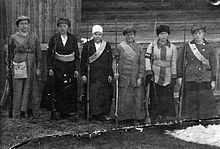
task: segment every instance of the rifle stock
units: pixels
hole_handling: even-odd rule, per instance
[[[7,77],[9,85],[9,97],[8,95],[9,100],[7,101],[9,101],[8,116],[12,118],[13,116],[13,111],[12,113],[13,107],[13,75],[12,73],[13,69],[12,71],[13,67],[12,68],[13,60],[13,56],[14,58],[13,52],[14,54],[13,50],[14,52],[13,46],[12,48],[9,42],[10,39],[8,35],[8,42],[7,40],[8,44],[7,56],[8,58],[8,72]]]
[[[89,37],[88,38],[89,34],[88,36],[89,30],[89,25],[87,21],[87,37],[88,47],[87,51],[88,49],[87,54],[88,54],[87,57],[87,86],[86,90],[87,88],[86,92],[87,90],[86,94],[87,92],[86,105],[86,119],[89,120],[90,118],[90,94],[89,90],[90,84],[89,86],[90,80],[90,65],[89,58],[90,44],[88,39]]]
[[[119,94],[119,80],[120,79],[116,78],[115,87],[116,91],[115,89],[115,95],[116,93],[115,98],[116,96],[115,105],[115,123],[117,128],[118,124],[118,110]],[[119,69],[118,71],[119,63],[119,54],[117,50],[117,19],[116,17],[115,24],[116,29],[115,42],[115,50],[117,51],[116,54],[115,60],[116,62],[115,74],[119,75]]]
[[[185,77],[186,61],[186,48],[184,44],[183,52],[183,56],[182,69],[182,73],[183,71],[182,76],[182,80],[180,89],[179,104],[179,111],[178,116],[179,120],[181,119],[182,115],[182,105],[184,94],[185,81]],[[184,31],[184,43],[185,45],[186,31],[186,22],[185,20]]]

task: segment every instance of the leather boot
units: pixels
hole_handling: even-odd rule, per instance
[[[28,118],[33,117],[33,113],[32,109],[28,109]]]
[[[25,118],[25,113],[26,112],[22,111],[20,113],[20,118]]]

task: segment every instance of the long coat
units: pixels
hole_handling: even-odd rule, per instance
[[[38,110],[39,106],[40,98],[33,95],[38,88],[39,90],[38,86],[33,86],[35,85],[37,80],[36,69],[40,69],[41,61],[41,50],[40,43],[38,37],[36,33],[29,33],[29,35],[25,36],[19,32],[18,32],[12,35],[11,36],[9,44],[9,56],[12,61],[17,63],[24,62],[26,63],[27,67],[27,78],[23,79],[13,79],[13,113],[14,117],[16,117],[20,115],[20,111],[27,111],[27,109],[31,109]]]
[[[54,71],[54,85],[50,86],[55,88],[52,89],[55,91],[55,95],[57,100],[56,104],[56,108],[59,112],[66,113],[76,112],[77,108],[77,80],[74,76],[74,72],[79,70],[79,51],[77,42],[76,38],[73,34],[69,33],[67,33],[67,41],[64,47],[64,45],[63,45],[60,33],[56,33],[58,34],[53,35],[50,40],[48,45],[47,56],[47,66],[48,70],[51,69]],[[74,53],[74,60],[66,62],[67,61],[58,60],[55,55],[57,53],[61,55],[68,55]]]
[[[114,57],[118,57],[115,55],[119,55],[118,63],[119,63],[119,93],[118,114],[118,120],[124,120],[133,119],[140,120],[144,119],[146,114],[145,111],[144,107],[143,84],[140,85],[142,86],[138,86],[137,82],[138,78],[139,78],[143,79],[145,70],[144,51],[140,45],[135,42],[131,43],[133,44],[127,44],[125,41],[122,43],[127,45],[132,49],[135,54],[131,55],[122,48],[121,44],[118,44],[117,48],[114,52]],[[114,103],[112,103],[113,105],[111,111],[111,116],[114,116],[115,107]],[[113,69],[115,70],[116,65],[113,65]],[[116,64],[115,61],[114,64]]]
[[[112,90],[111,85],[108,81],[108,76],[109,76],[113,77],[112,64],[112,50],[110,45],[107,41],[103,52],[102,53],[94,62],[90,63],[89,87],[90,108],[90,112],[91,116],[93,116],[103,114],[109,114],[110,106],[112,95]],[[96,46],[95,48],[94,40],[90,40],[89,42],[85,43],[85,44],[82,50],[81,63],[81,75],[83,76],[87,76],[88,70],[88,58],[93,55],[96,51]]]
[[[195,44],[195,45],[200,53],[207,59],[208,59],[209,63],[210,66],[203,64],[194,54],[188,43],[181,47],[180,55],[179,56],[177,66],[178,77],[185,77],[185,83],[183,103],[183,109],[182,113],[183,113],[182,117],[186,119],[191,119],[210,118],[215,116],[218,115],[217,110],[216,104],[214,99],[213,92],[211,88],[211,81],[215,81],[216,79],[216,72],[217,62],[216,51],[214,47],[208,42],[205,39],[203,44],[196,44],[194,40],[189,43],[191,44]],[[183,61],[184,50],[186,50],[185,59],[185,64]],[[184,74],[183,67],[185,68],[185,72]]]

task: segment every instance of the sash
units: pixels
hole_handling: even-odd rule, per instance
[[[59,54],[56,52],[55,54],[55,58],[61,61],[65,62],[69,62],[75,60],[75,52],[72,53],[68,55],[63,55]]]
[[[209,68],[210,66],[210,64],[208,59],[207,59],[200,53],[195,44],[190,44],[190,43],[189,41],[189,45],[193,53],[197,58],[197,59],[203,63],[203,64],[208,66]]]
[[[119,44],[121,45],[121,46],[129,56],[133,57],[137,57],[137,55],[133,50],[126,42],[123,42]]]
[[[103,40],[100,46],[96,52],[94,54],[89,57],[89,62],[91,63],[97,60],[103,52],[106,46],[106,42],[104,41]]]

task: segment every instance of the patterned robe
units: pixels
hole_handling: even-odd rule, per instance
[[[182,117],[186,119],[191,119],[210,118],[220,114],[217,113],[217,109],[213,94],[213,92],[211,89],[211,81],[215,81],[216,79],[217,62],[216,51],[214,47],[208,42],[205,40],[203,44],[196,44],[194,40],[189,43],[195,45],[200,53],[209,61],[209,66],[202,63],[194,54],[188,43],[181,47],[179,56],[177,66],[178,77],[182,78],[184,74],[185,76],[185,84],[182,113]],[[183,71],[183,54],[184,50],[186,50],[185,63],[186,63],[185,68],[185,74]]]
[[[146,66],[146,74],[152,74],[150,60],[150,56],[153,55],[154,57],[153,66],[152,66],[154,74],[156,87],[157,98],[158,98],[156,103],[154,88],[153,87],[153,82],[151,82],[150,95],[151,102],[150,107],[150,114],[153,121],[159,115],[160,115],[165,119],[168,117],[174,117],[175,115],[175,107],[173,97],[173,86],[171,83],[172,78],[176,78],[177,70],[176,72],[177,52],[176,48],[168,39],[165,45],[160,44],[159,41],[149,45],[146,52],[146,60],[145,58]],[[153,52],[152,49],[152,44],[153,46]]]
[[[37,34],[33,33],[30,33],[26,36],[25,36],[19,32],[18,32],[12,35],[11,35],[11,36],[9,44],[9,54],[14,63],[18,63],[25,62],[27,67],[27,78],[20,79],[13,79],[13,117],[17,117],[20,115],[20,111],[22,111],[26,112],[28,109],[39,110],[40,102],[40,97],[36,96],[36,94],[40,94],[35,92],[40,90],[39,89],[36,82],[37,81],[36,68],[40,69],[41,53],[41,49],[39,40]],[[14,72],[13,75],[14,77]]]
[[[142,83],[140,87],[137,84],[137,79],[139,78],[143,79],[144,75],[145,66],[144,59],[144,51],[141,47],[140,45],[135,42],[131,43],[133,44],[127,44],[125,41],[119,44],[118,44],[117,48],[114,52],[114,56],[118,55],[119,53],[119,93],[118,114],[118,120],[120,121],[133,119],[134,120],[143,120],[146,116],[144,104],[144,97],[143,95],[144,87]],[[111,112],[111,116],[114,116],[115,107],[114,103],[111,104],[113,104]],[[130,47],[130,52],[125,50],[123,47],[123,45]],[[113,68],[115,67],[114,65]]]
[[[112,76],[113,78],[112,65],[112,54],[110,44],[107,42],[103,52],[102,53],[94,62],[90,63],[89,87],[90,110],[90,112],[89,110],[91,116],[106,115],[110,114],[109,113],[111,100],[112,98],[112,88],[110,83],[108,83],[108,76]],[[81,75],[83,76],[87,76],[88,70],[88,57],[92,56],[96,51],[96,46],[95,48],[94,40],[91,40],[85,44],[82,50],[81,63]]]

